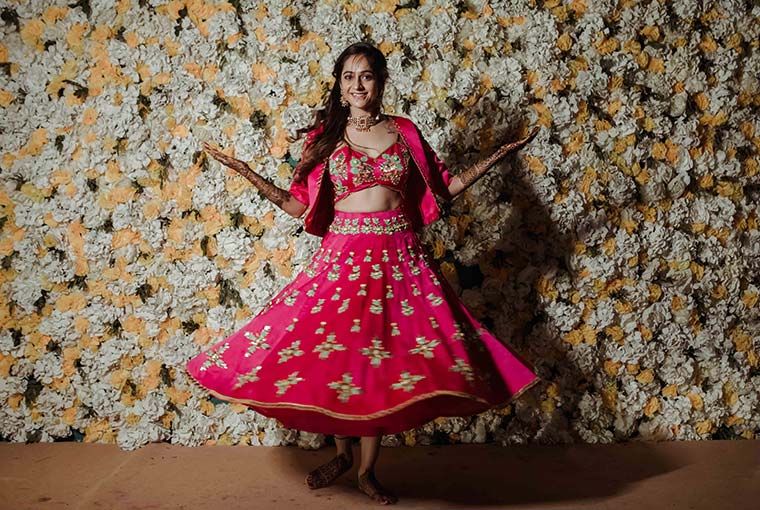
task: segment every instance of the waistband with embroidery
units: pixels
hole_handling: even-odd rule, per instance
[[[351,215],[339,215],[336,210],[336,215],[328,229],[329,232],[341,234],[389,234],[412,229],[411,225],[404,214],[400,212],[396,212],[391,215],[384,214],[378,215],[374,213],[366,213],[366,216],[358,216],[354,213]],[[389,211],[382,211],[383,214]]]

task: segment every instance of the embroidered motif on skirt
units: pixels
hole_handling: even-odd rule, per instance
[[[531,364],[479,323],[457,296],[419,240],[400,209],[368,213],[335,212],[335,221],[307,266],[254,317],[245,326],[192,358],[184,367],[195,383],[219,399],[246,404],[262,414],[279,419],[285,426],[308,431],[335,434],[366,435],[391,434],[419,426],[439,416],[466,416],[508,403],[540,380]]]

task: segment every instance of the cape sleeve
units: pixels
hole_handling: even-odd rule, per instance
[[[301,182],[292,181],[290,186],[289,191],[294,198],[308,207],[309,203],[308,183],[306,177],[305,179]]]
[[[452,197],[447,188],[453,177],[445,163],[441,160],[424,137],[418,127],[417,130],[420,138],[432,179],[435,179],[440,190],[435,190],[443,199],[451,200]]]
[[[302,182],[297,182],[293,180],[289,188],[289,191],[294,198],[305,205],[308,206],[310,202],[309,198],[308,179],[305,175]],[[302,156],[301,161],[303,158],[303,154],[308,146],[314,140],[314,131],[308,133],[302,149]],[[300,160],[296,168],[297,169],[300,164]]]

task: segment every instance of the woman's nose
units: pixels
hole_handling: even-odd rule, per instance
[[[360,79],[356,81],[355,88],[358,90],[363,90],[364,88],[362,81]]]

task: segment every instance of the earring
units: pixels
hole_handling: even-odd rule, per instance
[[[348,102],[347,101],[343,95],[341,95],[340,100],[340,102],[341,106],[345,107],[348,106]]]

